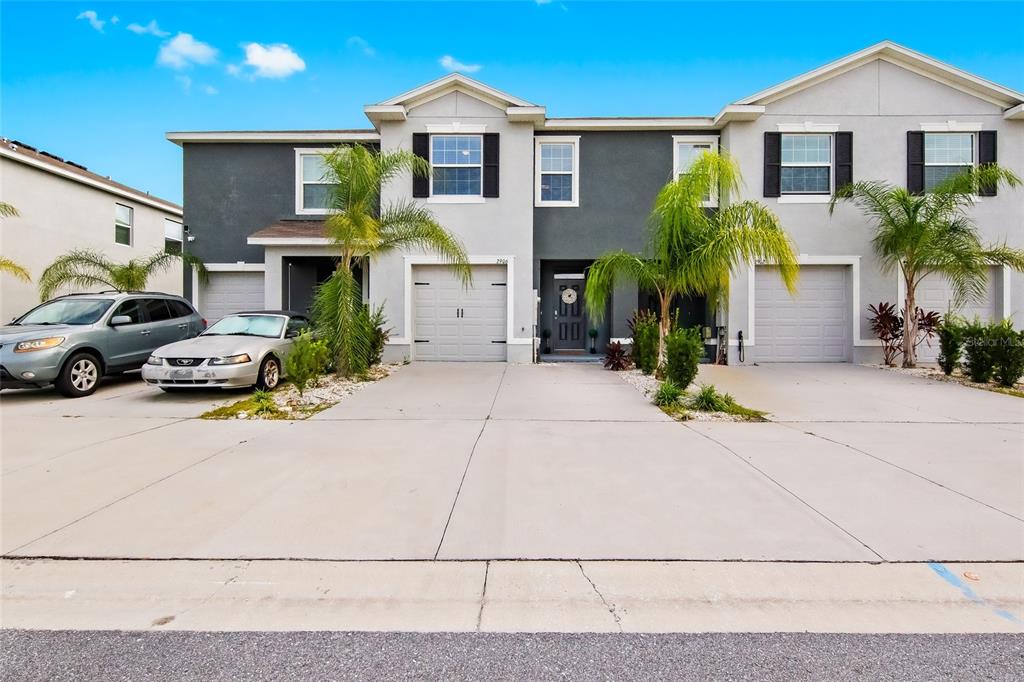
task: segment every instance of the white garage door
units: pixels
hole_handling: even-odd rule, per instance
[[[264,308],[264,272],[210,272],[208,284],[200,285],[199,311],[210,324],[226,315],[243,311],[260,310]]]
[[[747,355],[760,362],[843,362],[851,360],[851,284],[848,266],[801,266],[797,295],[790,295],[778,274],[777,267],[757,266],[755,278],[755,345]]]
[[[985,296],[981,300],[968,303],[957,308],[953,305],[948,284],[944,277],[936,275],[930,275],[924,278],[918,286],[916,293],[916,304],[926,312],[935,311],[944,317],[950,311],[971,321],[976,317],[985,322],[992,321],[999,318],[999,307],[997,294],[1001,292],[1001,286],[997,286],[997,282],[1001,283],[1001,269],[992,267],[988,274]],[[937,338],[933,337],[930,343],[926,342],[918,347],[918,358],[922,361],[935,361],[939,350]],[[902,300],[898,303],[902,308]]]
[[[414,359],[442,361],[506,361],[507,282],[505,265],[473,266],[473,285],[466,289],[450,269],[444,266],[414,266],[412,271],[413,281],[413,325]]]

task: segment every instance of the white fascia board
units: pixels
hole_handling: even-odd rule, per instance
[[[1007,120],[1024,120],[1024,102],[1004,111],[1003,118]]]
[[[439,91],[447,91],[454,87],[460,87],[492,99],[512,106],[533,107],[532,103],[510,95],[459,73],[453,73],[379,103],[379,105],[404,105],[423,100],[428,100]]]
[[[328,246],[333,244],[332,240],[328,238],[304,237],[288,238],[290,237],[274,237],[258,238],[248,237],[246,243],[250,245],[269,246]]]
[[[51,164],[18,154],[0,146],[0,156],[32,167],[69,180],[95,188],[136,203],[144,204],[178,217],[183,216],[183,208],[166,203],[157,198],[138,193],[130,192],[118,187],[93,178],[69,171]]]
[[[374,126],[375,128],[379,128],[379,124],[384,121],[404,122],[407,117],[407,111],[405,107],[401,105],[368,105],[364,107],[364,113]]]
[[[753,121],[759,118],[765,111],[765,107],[761,105],[731,104],[724,107],[713,119],[716,127],[723,126],[731,122]]]
[[[711,129],[715,128],[714,119],[705,117],[689,117],[685,118],[624,118],[620,119],[612,118],[595,119],[581,118],[564,118],[546,119],[537,130],[568,131],[588,130],[603,131],[630,130],[638,131],[647,130],[670,130]]]
[[[276,131],[272,132],[256,131],[201,131],[199,132],[170,132],[165,135],[166,139],[176,144],[191,143],[251,142],[260,143],[306,143],[380,141],[380,135],[377,131],[342,132],[320,131]]]
[[[536,126],[543,125],[546,118],[546,108],[542,106],[509,106],[506,110],[506,116],[510,122],[527,122],[532,123]]]

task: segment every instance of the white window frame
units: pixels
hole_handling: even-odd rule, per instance
[[[708,135],[672,135],[672,173],[673,181],[677,180],[680,174],[679,169],[679,144],[710,144],[710,152],[717,154],[719,149],[719,137]],[[702,206],[716,209],[719,205],[717,194],[712,194],[709,200],[702,202]]]
[[[176,242],[182,245],[182,250],[183,252],[184,234],[184,224],[180,221],[164,217],[165,235],[164,234],[165,241],[165,251],[166,249],[166,242],[171,241]],[[167,234],[167,223],[173,223],[178,226],[180,236],[179,238],[169,237]]]
[[[130,248],[134,246],[134,207],[119,202],[115,202],[115,225],[114,244],[120,246]],[[127,245],[117,241],[117,227],[127,227],[129,232],[129,241]],[[117,215],[117,206],[128,209],[129,213],[129,221],[127,224],[119,221]]]
[[[832,126],[810,126],[800,130],[781,130],[781,135],[827,135],[829,139],[830,159],[828,164],[817,162],[783,162],[780,155],[780,192],[779,203],[828,203],[834,194],[835,188],[835,131]],[[825,167],[829,167],[829,188],[827,193],[810,193],[782,192],[781,187],[781,181],[782,167]]]
[[[482,132],[467,132],[463,130],[454,130],[450,132],[430,132],[428,139],[428,159],[430,165],[428,203],[484,203],[483,190],[484,145]],[[479,138],[481,152],[479,164],[433,164],[433,140],[437,137],[474,137]],[[435,195],[433,181],[433,168],[480,168],[480,194]]]
[[[579,190],[580,171],[579,166],[579,150],[580,136],[537,136],[535,140],[535,207],[579,207],[580,203]],[[542,173],[541,150],[543,144],[571,144],[573,149],[572,192],[572,201],[560,201],[542,200],[542,176],[546,173]],[[569,174],[564,172],[546,174]]]
[[[321,182],[304,182],[302,172],[302,157],[310,155],[322,155],[334,151],[330,148],[303,148],[299,147],[295,149],[295,215],[326,215],[330,213],[330,209],[324,208],[305,208],[303,204],[303,193],[304,184],[326,184]]]
[[[940,167],[959,166],[965,168],[972,168],[978,166],[979,148],[978,150],[979,138],[978,131],[972,130],[956,129],[956,126],[949,126],[940,129],[924,130],[924,152],[925,156],[924,167]],[[971,139],[971,146],[972,154],[970,163],[929,163],[927,160],[927,139],[929,135],[943,135],[941,134],[970,135]],[[929,190],[924,186],[923,190],[926,194]]]

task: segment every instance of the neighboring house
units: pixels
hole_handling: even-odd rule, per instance
[[[9,276],[0,276],[0,318],[5,322],[40,303],[37,281],[41,273],[56,257],[74,249],[88,249],[101,252],[112,260],[120,262],[148,256],[164,248],[181,249],[183,224],[181,207],[90,171],[82,166],[10,139],[0,137],[0,199],[18,209],[19,216],[4,219],[0,234],[0,253],[25,267],[34,281],[26,283]],[[182,293],[182,267],[176,264],[150,281],[150,289],[177,294]]]
[[[724,149],[740,162],[746,181],[742,198],[760,201],[776,212],[796,243],[802,265],[799,295],[790,298],[768,266],[752,264],[733,277],[727,311],[715,311],[701,298],[681,302],[686,324],[727,327],[730,362],[740,362],[739,339],[743,337],[743,361],[867,361],[880,355],[866,320],[868,303],[902,298],[896,276],[879,274],[864,216],[845,204],[829,219],[826,204],[838,183],[864,179],[885,180],[920,192],[963,165],[997,161],[1024,176],[1024,96],[886,41],[724,108],[713,117],[601,118],[549,118],[545,109],[456,73],[365,109],[372,130],[168,133],[184,152],[185,219],[197,239],[192,248],[212,272],[208,285],[185,282],[201,312],[210,317],[252,307],[305,309],[316,283],[330,274],[332,250],[322,230],[324,189],[317,153],[340,143],[409,149],[434,163],[433,178],[400,180],[383,189],[384,200],[419,200],[464,241],[474,266],[474,287],[465,290],[432,256],[414,253],[387,255],[362,270],[365,299],[384,306],[392,331],[388,358],[530,361],[536,339],[548,329],[553,352],[583,353],[591,325],[582,306],[587,266],[609,249],[642,250],[648,213],[658,190],[702,150]],[[986,239],[1024,247],[1024,190],[1003,191],[980,199],[973,212]],[[1024,325],[1024,276],[994,267],[987,298],[962,312],[985,317],[1010,317]],[[598,344],[628,336],[628,321],[634,310],[649,306],[649,294],[624,283],[617,289],[605,320],[598,326]],[[918,300],[929,308],[947,312],[950,297],[942,279],[925,281]]]

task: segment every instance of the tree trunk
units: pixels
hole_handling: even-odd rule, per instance
[[[671,296],[663,293],[659,293],[659,300],[661,313],[659,323],[658,369],[662,367],[666,364],[665,339],[670,330],[670,309]]]
[[[914,368],[916,364],[916,347],[917,327],[915,295],[916,297],[914,278],[912,274],[905,274],[905,292],[903,338],[903,358],[902,367],[907,368]]]

